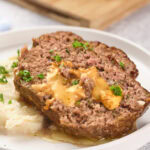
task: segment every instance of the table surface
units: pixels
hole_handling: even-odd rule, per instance
[[[110,32],[128,39],[133,41],[148,49],[150,49],[150,4],[145,7],[141,9],[129,16],[125,18],[114,24],[110,27],[105,30],[106,31]],[[26,27],[36,26],[49,25],[53,25],[57,24],[57,25],[61,24],[61,23],[35,13],[27,10],[11,3],[5,0],[0,0],[0,19],[4,19],[11,23],[12,27],[12,29],[18,29]]]
[[[144,47],[148,50],[150,50],[150,4],[148,5],[129,16],[125,18],[114,24],[105,30],[106,31],[115,34],[133,41],[138,44],[139,44]],[[48,18],[35,13],[27,10],[18,6],[8,2],[5,0],[0,0],[0,23],[2,19],[3,20],[4,20],[10,24],[12,29],[19,29],[27,27],[39,26],[46,25],[59,25],[63,23],[58,22]],[[150,150],[150,144],[147,144],[146,146],[140,149],[141,150]]]

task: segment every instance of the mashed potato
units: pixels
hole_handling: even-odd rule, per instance
[[[16,100],[19,98],[19,94],[15,91],[15,88],[13,82],[13,71],[11,68],[12,60],[6,62],[0,63],[0,66],[5,66],[5,67],[9,72],[9,76],[7,77],[8,83],[6,84],[0,84],[0,93],[3,94],[4,102],[0,102],[0,130],[8,133],[23,134],[33,134],[42,129],[43,123],[43,117],[34,107],[30,107],[23,104]],[[11,99],[11,104],[9,104],[9,102]]]

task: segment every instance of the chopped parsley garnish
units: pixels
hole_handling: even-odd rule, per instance
[[[5,75],[3,75],[0,79],[0,83],[8,83],[8,82]]]
[[[14,62],[13,62],[11,67],[14,68],[16,68],[18,65],[18,61]]]
[[[84,44],[76,40],[72,43],[72,46],[75,48],[82,47],[83,45]]]
[[[0,66],[0,75],[2,75],[0,78],[0,83],[7,83],[8,82],[5,75],[9,74],[8,73],[8,72],[5,68],[4,66]]]
[[[19,75],[24,81],[29,82],[34,78],[31,76],[29,71],[27,70],[21,70],[19,73]]]
[[[32,77],[23,77],[22,79],[27,82],[29,82],[34,78]]]
[[[69,50],[66,48],[66,53],[70,54]]]
[[[44,79],[44,75],[42,73],[37,75],[39,77],[37,78]]]
[[[29,82],[34,78],[32,77],[23,77],[23,80],[27,82]]]
[[[48,51],[51,53],[53,53],[55,51],[51,49],[51,50]]]
[[[4,94],[0,93],[0,102],[4,103],[4,100],[3,95]]]
[[[25,77],[30,76],[30,72],[27,70],[21,70],[19,73],[20,76],[27,76]]]
[[[125,67],[124,63],[122,62],[119,63],[119,64],[122,69],[126,68]]]
[[[54,56],[54,59],[58,62],[60,62],[62,58],[60,58],[62,57],[57,54],[58,55]]]
[[[8,72],[5,68],[4,66],[0,66],[0,74],[8,74]]]
[[[114,95],[118,96],[122,96],[122,91],[120,87],[121,86],[116,85],[112,85],[110,88],[111,92],[112,91]]]
[[[72,85],[77,85],[79,82],[79,80],[73,80],[72,83]]]
[[[18,49],[17,52],[18,58],[20,55],[20,49]]]
[[[84,50],[85,48],[87,51],[89,44],[87,41],[84,45],[83,43]]]
[[[85,50],[90,49],[91,51],[91,48],[89,48],[89,43],[88,42],[84,43],[78,42],[80,41],[75,40],[72,44],[72,45],[74,48],[83,47]]]
[[[9,99],[8,104],[12,104],[12,100],[10,100]]]

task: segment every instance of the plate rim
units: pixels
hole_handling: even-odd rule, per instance
[[[15,33],[28,31],[37,30],[47,29],[58,28],[58,29],[65,28],[78,30],[82,30],[90,32],[93,32],[101,34],[112,37],[125,42],[131,45],[136,47],[145,53],[150,56],[150,51],[149,51],[145,48],[139,44],[136,43],[131,41],[131,40],[128,39],[112,33],[108,33],[110,32],[95,29],[83,27],[74,26],[58,25],[49,25],[51,26],[45,25],[47,26],[38,26],[28,27],[24,27],[19,29],[15,29],[8,31],[10,30],[3,32],[2,33],[1,31],[0,36],[9,36],[9,34],[15,34]]]

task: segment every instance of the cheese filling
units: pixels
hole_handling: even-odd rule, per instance
[[[75,85],[65,84],[71,81],[67,80],[66,79],[66,78],[62,76],[60,72],[60,68],[56,65],[52,64],[50,67],[48,74],[47,72],[46,80],[47,82],[45,83],[32,85],[32,89],[37,92],[39,96],[50,95],[52,95],[52,97],[62,102],[64,105],[69,106],[74,106],[76,102],[82,99],[86,98],[85,91],[83,87],[79,81],[79,84]],[[94,101],[101,102],[107,109],[112,110],[118,107],[121,101],[122,97],[123,96],[118,96],[114,95],[106,81],[101,77],[100,76],[96,67],[91,67],[87,69],[81,68],[80,68],[76,70],[74,69],[70,69],[70,72],[76,75],[77,78],[80,82],[80,79],[84,78],[88,78],[92,80],[94,84],[94,87],[92,91],[92,98]]]

